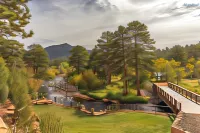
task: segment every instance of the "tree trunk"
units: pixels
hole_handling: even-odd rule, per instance
[[[80,71],[80,67],[79,58],[78,56],[77,68],[77,72],[79,75]]]
[[[123,50],[123,54],[124,68],[124,88],[125,90],[124,95],[127,95],[128,93],[128,83],[126,77],[127,79],[127,68],[126,61],[125,50],[124,41],[124,37],[122,34],[122,42]]]
[[[93,73],[96,74],[96,65],[93,69]]]
[[[135,37],[135,62],[136,60],[135,64],[136,78],[136,86],[137,92],[137,96],[140,96],[140,80],[139,77],[140,79],[139,74],[139,66],[138,68],[139,62],[138,57],[137,46],[138,48],[137,44],[137,40],[136,39],[138,38]]]
[[[107,84],[111,84],[111,73],[110,68],[108,68],[107,77]]]
[[[128,93],[128,83],[127,79],[124,80],[124,83],[125,95],[129,94]],[[126,78],[127,75],[126,65],[125,67],[124,65],[124,78]]]

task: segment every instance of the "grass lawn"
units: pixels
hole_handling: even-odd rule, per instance
[[[88,92],[90,94],[88,95],[95,96],[101,99],[105,98],[109,91],[110,92],[111,92],[115,94],[118,93],[122,93],[123,91],[123,82],[121,81],[118,80],[120,79],[112,79],[112,83],[109,85],[105,86],[105,88],[98,90],[96,90]],[[132,87],[129,86],[128,89],[132,95],[136,96],[136,90]]]
[[[39,115],[42,113],[49,111],[48,112],[56,113],[56,115],[61,117],[64,124],[64,129],[66,133],[170,133],[170,128],[172,123],[170,119],[167,117],[155,115],[140,113],[118,113],[101,116],[87,116],[81,112],[77,111],[73,109],[69,109],[53,105],[40,105],[36,106],[33,106],[35,112]]]
[[[130,85],[128,86],[129,94],[125,96],[123,96],[123,82],[119,80],[121,79],[118,77],[114,77],[116,78],[112,78],[112,83],[108,85],[101,89],[90,91],[84,90],[80,90],[81,93],[98,100],[101,100],[105,98],[112,100],[117,100],[121,103],[147,103],[148,101],[148,97],[140,97],[136,95],[137,91],[136,90],[133,86]]]
[[[196,79],[182,79],[181,83],[179,83],[179,86],[181,86],[193,92],[200,94],[200,85],[198,84],[198,80]]]

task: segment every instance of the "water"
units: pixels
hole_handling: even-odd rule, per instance
[[[94,107],[94,111],[99,112],[100,110],[105,111],[103,110],[107,109],[108,104],[107,104],[103,102],[98,102],[88,101],[84,101],[82,104],[84,105],[86,109],[90,111],[92,107],[93,109]]]
[[[75,104],[75,100],[74,102],[73,97],[70,96],[66,98],[66,94],[62,92],[58,92],[54,90],[56,89],[53,87],[49,87],[48,84],[51,84],[55,82],[57,83],[61,81],[64,81],[64,78],[62,77],[57,77],[53,80],[51,81],[47,81],[43,84],[48,87],[48,99],[49,99],[56,103],[60,104],[64,104],[66,106],[74,105]]]

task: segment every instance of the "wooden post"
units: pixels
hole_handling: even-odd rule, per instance
[[[196,103],[199,103],[197,101],[198,97],[196,94]]]
[[[177,101],[174,99],[175,110],[177,110]]]
[[[191,101],[192,99],[192,92],[191,94]]]

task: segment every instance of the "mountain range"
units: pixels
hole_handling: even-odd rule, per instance
[[[53,45],[45,48],[45,50],[46,50],[48,54],[50,59],[52,60],[53,59],[63,57],[69,57],[71,55],[70,52],[70,51],[74,46],[69,45],[71,44],[65,43],[63,44],[57,45]],[[91,51],[92,50],[88,50],[89,54]]]

